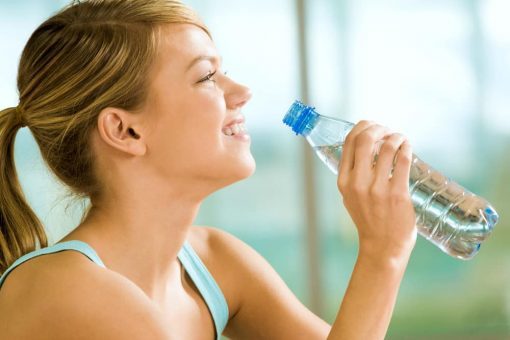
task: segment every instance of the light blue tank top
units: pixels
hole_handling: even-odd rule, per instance
[[[227,302],[219,287],[212,276],[189,243],[186,241],[177,256],[188,274],[200,292],[208,307],[214,321],[216,333],[216,338],[219,339],[228,321],[229,313]],[[101,267],[106,268],[104,264],[92,247],[81,241],[73,240],[56,244],[52,246],[31,252],[21,257],[12,264],[4,273],[0,278],[0,288],[8,275],[19,265],[35,257],[62,251],[71,250],[80,252]]]

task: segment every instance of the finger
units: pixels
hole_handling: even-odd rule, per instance
[[[406,139],[402,134],[394,133],[387,137],[383,142],[380,149],[375,167],[375,181],[381,184],[388,183],[390,179],[390,175],[394,166],[396,159],[398,153],[400,148]]]
[[[356,136],[355,143],[354,157],[353,161],[354,163],[353,168],[357,168],[360,173],[368,173],[373,171],[373,165],[376,153],[380,145],[380,141],[384,139],[390,132],[389,128],[379,125],[372,125],[364,130]]]
[[[348,174],[352,168],[354,163],[354,144],[356,136],[365,129],[375,124],[370,121],[363,120],[356,124],[346,137],[343,147],[341,160],[339,166],[339,178],[345,178]]]
[[[396,157],[395,164],[393,170],[393,175],[391,179],[392,185],[394,185],[397,190],[409,190],[409,179],[411,166],[413,158],[412,148],[407,140],[402,143]]]

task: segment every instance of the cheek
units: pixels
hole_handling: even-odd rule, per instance
[[[186,126],[186,130],[184,138],[186,138],[190,144],[200,147],[204,150],[217,148],[222,142],[222,128],[225,121],[225,110],[224,103],[206,98],[198,100],[193,104],[185,114],[186,118],[181,122],[182,126]]]
[[[185,107],[189,107],[193,110],[199,110],[205,114],[207,113],[216,114],[223,114],[226,110],[226,104],[224,95],[223,91],[213,84],[210,84],[199,89],[196,89],[192,96],[190,96],[185,104]]]
[[[154,153],[156,157],[175,170],[186,168],[187,171],[194,167],[208,166],[218,154],[223,152],[224,147],[222,139],[221,122],[217,119],[213,119],[207,115],[188,117],[190,119],[181,119],[166,123],[166,129],[159,129],[156,139],[152,140],[155,147]]]
[[[166,101],[166,107],[161,107],[161,115],[154,129],[154,134],[151,138],[156,163],[164,162],[166,167],[175,168],[181,166],[189,169],[194,166],[206,166],[225,149],[222,132],[222,128],[225,121],[226,105],[221,94],[213,89],[205,88],[204,89],[185,92]]]

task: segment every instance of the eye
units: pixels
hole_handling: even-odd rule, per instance
[[[208,81],[216,82],[214,81],[217,81],[213,78],[217,72],[218,71],[213,71],[215,72],[209,72],[206,77],[205,77],[198,81],[198,83],[202,83]]]

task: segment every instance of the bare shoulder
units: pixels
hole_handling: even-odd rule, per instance
[[[231,317],[236,314],[240,307],[243,293],[240,287],[240,280],[247,275],[240,274],[249,267],[246,263],[250,257],[259,256],[254,250],[245,243],[233,235],[220,229],[208,226],[196,226],[191,228],[188,240],[193,248],[216,281],[225,296],[228,304]]]
[[[260,255],[256,251],[243,241],[231,234],[223,230],[214,227],[206,226],[196,226],[191,229],[189,240],[192,246],[206,266],[214,271],[224,269],[226,264],[230,265],[243,267],[255,257],[259,259]]]
[[[274,281],[282,282],[280,277],[274,270],[267,260],[248,244],[231,234],[218,228],[210,227],[194,227],[190,241],[201,258],[208,268],[209,267],[228,278],[232,279],[233,285],[239,287],[241,282],[244,280],[250,285],[255,285],[261,281],[275,282]]]
[[[189,241],[195,250],[200,255],[205,255],[206,258],[214,258],[221,257],[248,252],[255,252],[250,246],[235,236],[221,229],[209,226],[195,226],[191,228]]]
[[[97,339],[101,338],[114,339],[170,339],[171,337],[156,309],[138,287],[120,275],[97,265],[73,250],[36,257],[19,266],[8,276],[0,290],[0,333],[3,339],[33,339],[36,335],[38,339]]]
[[[219,229],[208,227],[192,228],[189,241],[218,283],[228,301],[230,312],[230,318],[224,333],[228,337],[234,339],[325,339],[331,327],[310,311],[298,300],[278,274],[264,258],[255,250],[245,243],[234,236]]]
[[[229,252],[246,244],[233,235],[221,229],[209,226],[194,226],[191,228],[189,240],[195,250],[200,255],[205,255],[210,256],[221,255],[225,252]]]
[[[254,249],[246,243],[233,235],[218,228],[206,226],[200,226],[191,228],[189,240],[192,246],[213,276],[219,285],[227,300],[232,317],[236,314],[247,297],[251,286],[256,285],[262,280],[266,280],[272,282],[277,281],[282,282],[280,278],[266,260]]]

